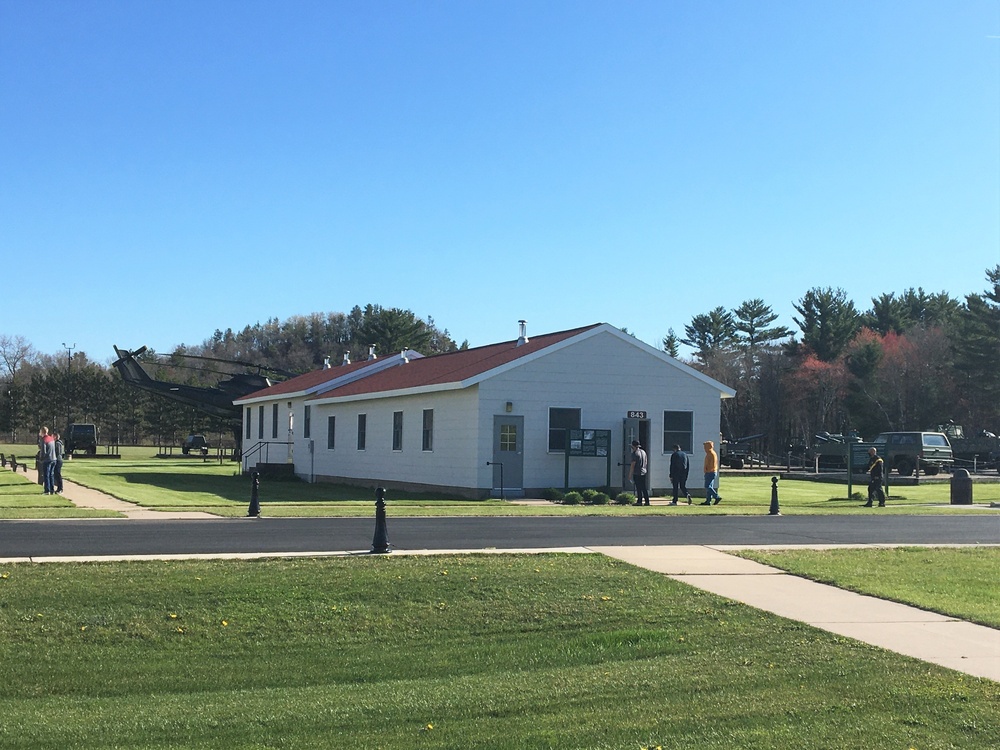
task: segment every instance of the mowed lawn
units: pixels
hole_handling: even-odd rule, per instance
[[[76,748],[605,748],[987,748],[1000,746],[1000,685],[921,663],[721,599],[661,576],[598,555],[536,555],[387,556],[224,562],[191,561],[0,566],[0,748]]]
[[[121,458],[76,459],[63,465],[65,478],[147,508],[167,510],[197,510],[224,516],[246,515],[250,502],[251,480],[240,475],[238,464],[193,458],[156,459],[154,448],[125,448]],[[764,515],[770,511],[772,484],[769,476],[749,477],[723,473],[721,482],[722,504],[712,507],[655,505],[644,509],[612,504],[604,506],[544,504],[527,506],[498,500],[471,501],[442,496],[388,491],[390,515],[547,515],[710,514]],[[951,506],[949,481],[926,481],[917,486],[890,487],[889,506],[874,510],[861,508],[864,476],[852,485],[853,497],[849,497],[847,485],[787,479],[778,482],[779,507],[782,514],[840,514],[877,513],[934,514],[975,513],[992,515],[1000,511],[989,508],[989,502],[1000,502],[1000,484],[993,475],[983,477],[974,486],[975,506]],[[272,516],[368,516],[373,514],[375,489],[288,480],[282,481],[262,478],[258,494],[262,514]],[[0,486],[0,517],[31,517],[79,514],[68,503],[44,497],[28,485],[18,491]],[[29,447],[0,446],[0,452],[14,452],[27,456]]]

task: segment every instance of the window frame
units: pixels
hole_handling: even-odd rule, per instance
[[[426,452],[433,452],[433,433],[434,409],[424,409],[422,419],[422,450]]]
[[[357,416],[357,450],[362,451],[366,450],[367,418],[367,413],[359,413]]]
[[[581,429],[582,423],[582,408],[578,407],[550,407],[548,409],[548,437],[547,444],[549,453],[565,453],[566,449],[566,429]],[[553,427],[553,416],[554,412],[560,412],[564,416],[569,416],[569,412],[575,412],[576,419],[574,424],[569,424]]]
[[[662,452],[666,454],[672,452],[672,445],[680,445],[682,452],[693,453],[694,444],[693,440],[694,410],[673,410],[665,409],[662,414],[663,420],[662,438],[663,442]],[[688,424],[686,429],[667,429],[674,425],[669,415],[686,415]]]
[[[403,411],[394,411],[392,425],[392,450],[399,453],[403,448]]]
[[[336,415],[329,415],[327,421],[327,450],[335,450],[336,428]]]

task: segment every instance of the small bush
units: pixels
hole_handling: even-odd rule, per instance
[[[582,498],[584,503],[589,504],[594,504],[594,498],[600,493],[596,490],[592,489],[586,489],[581,492]]]
[[[635,500],[635,494],[628,492],[622,492],[617,494],[615,498],[615,503],[619,505],[629,505],[634,504]]]
[[[564,495],[562,491],[554,488],[548,488],[542,491],[542,498],[550,502],[556,503],[560,503],[563,501]]]
[[[577,505],[581,503],[583,498],[580,492],[572,491],[565,494],[562,500],[563,504],[572,505]]]
[[[595,505],[605,505],[609,504],[610,500],[609,495],[603,492],[596,492],[594,496],[590,502]]]

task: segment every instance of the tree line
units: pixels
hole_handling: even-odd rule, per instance
[[[811,443],[816,433],[856,431],[868,439],[885,430],[921,430],[952,419],[967,430],[1000,430],[1000,265],[986,271],[987,289],[961,298],[915,289],[880,295],[862,312],[841,288],[810,288],[794,305],[796,331],[777,324],[778,317],[763,299],[749,299],[731,311],[721,307],[695,315],[680,336],[671,328],[661,342],[664,351],[736,390],[736,397],[723,402],[721,430],[727,440],[758,434],[763,450],[780,455],[791,445]],[[423,320],[407,310],[368,305],[343,313],[317,313],[249,325],[239,331],[217,330],[200,345],[183,345],[165,356],[147,350],[139,359],[154,379],[208,387],[227,375],[253,370],[275,377],[302,372],[367,357],[371,345],[382,357],[408,348],[429,355],[466,348],[430,318]],[[188,433],[227,434],[230,427],[193,409],[126,385],[113,369],[91,361],[83,351],[69,358],[38,353],[23,336],[0,336],[0,363],[6,388],[0,404],[0,434],[30,442],[39,425],[60,425],[73,421],[98,423],[103,443],[134,444],[156,442],[176,444]],[[681,346],[690,347],[692,356],[681,356]]]
[[[882,294],[864,311],[859,311],[842,288],[813,287],[794,304],[797,332],[776,324],[777,317],[762,299],[748,300],[732,311],[720,307],[693,317],[682,338],[671,328],[661,342],[665,352],[677,357],[681,343],[694,348],[693,366],[737,390],[737,397],[723,402],[722,431],[727,440],[757,435],[768,451],[779,455],[795,444],[810,444],[818,432],[845,433],[853,430],[869,440],[882,431],[924,430],[951,420],[965,426],[967,433],[984,429],[1000,433],[1000,265],[986,271],[987,289],[958,299],[945,292],[928,294],[922,288]]]
[[[198,410],[126,384],[112,367],[101,365],[81,351],[70,356],[39,354],[23,335],[1,335],[0,340],[0,376],[5,386],[0,402],[0,435],[12,442],[32,442],[39,425],[58,427],[72,422],[97,424],[102,444],[177,444],[189,433],[201,433],[232,442],[232,425],[224,419],[210,417]],[[152,379],[209,388],[228,376],[247,371],[258,372],[276,380],[322,367],[326,361],[337,366],[347,359],[366,359],[372,347],[378,357],[410,348],[428,356],[469,346],[465,341],[459,346],[446,329],[439,328],[431,317],[423,321],[410,311],[369,304],[364,307],[356,306],[348,313],[316,313],[249,325],[238,331],[218,329],[200,345],[181,345],[167,355],[148,350],[137,357]]]

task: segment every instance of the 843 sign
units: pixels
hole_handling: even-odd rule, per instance
[[[644,410],[631,410],[627,412],[627,419],[647,419],[647,412]]]

